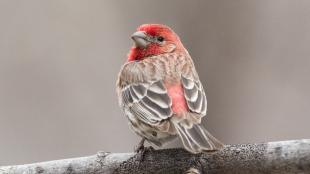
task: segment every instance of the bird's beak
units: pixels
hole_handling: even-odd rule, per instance
[[[136,47],[142,48],[143,49],[147,47],[149,45],[150,41],[149,42],[148,37],[145,32],[141,31],[138,31],[134,33],[131,37],[135,43]]]

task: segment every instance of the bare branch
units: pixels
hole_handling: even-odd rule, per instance
[[[281,174],[292,173],[310,173],[310,139],[308,140],[298,140],[274,142],[257,144],[228,145],[221,151],[211,153],[191,154],[182,149],[147,150],[142,159],[141,154],[127,153],[108,153],[100,152],[96,155],[85,157],[52,161],[30,164],[11,166],[6,166],[0,167],[0,174],[83,174],[87,173],[92,174],[100,174],[98,173],[110,174],[114,173],[121,174],[125,174],[160,173],[164,174],[175,173],[189,173],[193,174],[204,173],[222,173],[236,173],[240,174],[245,173],[277,173]]]

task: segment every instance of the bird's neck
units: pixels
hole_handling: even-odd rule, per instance
[[[150,47],[147,49],[143,49],[133,46],[130,50],[127,61],[129,62],[132,61],[137,61],[142,60],[147,57],[151,56],[162,55],[160,54],[171,53],[187,53],[187,50],[182,46],[184,45],[176,45],[176,47],[170,50],[168,49],[170,48],[162,47]]]

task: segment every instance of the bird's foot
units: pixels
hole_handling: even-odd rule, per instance
[[[145,139],[144,137],[134,149],[134,152],[139,153],[143,151],[144,151],[145,147],[144,146]]]
[[[143,138],[140,143],[136,146],[135,151],[139,157],[140,158],[139,161],[140,163],[143,162],[143,161],[145,157],[146,152],[154,151],[155,149],[151,146],[145,147],[144,144],[145,139]]]
[[[143,162],[147,153],[155,150],[152,146],[144,147],[143,145],[143,148],[140,148],[139,151],[136,152],[139,159],[140,164],[142,162]]]

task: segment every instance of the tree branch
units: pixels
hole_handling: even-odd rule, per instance
[[[165,174],[174,173],[222,173],[236,173],[240,174],[245,173],[277,173],[281,174],[292,173],[310,173],[310,139],[305,140],[299,140],[285,141],[255,144],[226,145],[224,149],[218,152],[195,154],[191,154],[182,149],[147,150],[142,159],[141,154],[127,153],[110,153],[98,152],[96,155],[85,157],[59,160],[30,164],[11,166],[6,166],[0,167],[0,174],[86,174],[100,174],[98,173],[110,174],[114,173],[121,174],[134,174],[150,173],[148,174],[159,173]]]

